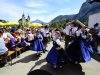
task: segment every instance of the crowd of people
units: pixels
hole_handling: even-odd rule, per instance
[[[55,28],[49,28],[48,26],[36,27],[30,27],[24,28],[24,32],[22,29],[14,27],[10,28],[4,27],[1,29],[0,30],[0,58],[7,56],[8,52],[8,50],[16,50],[18,48],[26,47],[27,45],[28,49],[29,49],[37,52],[37,56],[41,56],[41,52],[43,53],[48,52],[46,59],[48,63],[50,63],[53,67],[54,69],[61,68],[62,68],[65,63],[70,62],[76,64],[83,62],[87,62],[91,60],[91,56],[93,53],[93,49],[98,46],[99,46],[100,42],[100,32],[98,28],[98,23],[94,25],[94,28],[92,29],[90,29],[78,20],[74,20],[76,21],[71,21],[66,24],[66,28],[63,29],[63,30]],[[47,44],[52,41],[53,46],[49,52],[47,49]],[[65,41],[65,44],[63,44],[64,42],[62,42],[62,37],[66,39],[65,40],[63,39]]]

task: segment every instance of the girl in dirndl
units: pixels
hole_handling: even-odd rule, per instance
[[[56,31],[55,35],[55,39],[53,41],[53,46],[47,55],[47,57],[46,58],[48,63],[52,64],[54,69],[58,68],[62,68],[63,66],[64,61],[65,63],[65,58],[66,58],[64,53],[64,49],[62,48],[64,48],[61,41],[60,36],[61,38],[61,33],[58,31]]]
[[[42,35],[41,35],[40,31],[37,30],[35,34],[34,35],[34,41],[32,45],[32,49],[33,51],[37,51],[37,55],[41,55],[40,52],[42,51],[44,54],[44,50],[45,48],[42,41],[43,39]]]
[[[77,32],[76,30],[76,37],[73,42],[69,45],[67,50],[66,51],[66,52],[68,56],[70,61],[75,63],[76,64],[80,63],[81,62],[87,62],[91,60],[91,54],[93,54],[92,46],[91,48],[89,41],[90,43],[92,39],[91,39],[90,35],[87,35],[89,34],[85,31],[84,33],[85,27],[80,26],[78,30]]]

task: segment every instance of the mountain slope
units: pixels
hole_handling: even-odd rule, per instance
[[[37,20],[30,22],[32,23],[36,23],[45,24],[45,22],[41,21],[37,19]]]
[[[68,20],[72,20],[76,19],[83,20],[88,20],[89,15],[99,12],[100,12],[100,3],[96,2],[92,3],[93,4],[87,3],[91,0],[88,0],[84,3],[83,3],[78,14],[70,15],[62,15],[58,16],[51,21],[51,24],[53,22],[57,22],[62,21],[67,19]]]

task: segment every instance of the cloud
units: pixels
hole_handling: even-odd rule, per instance
[[[48,11],[44,9],[36,9],[32,10],[34,9],[25,8],[24,10],[28,12],[27,13],[35,15],[45,14],[49,12]]]
[[[0,16],[4,16],[2,17],[5,18],[9,16],[10,20],[11,20],[12,17],[12,20],[17,19],[20,17],[20,14],[18,14],[22,12],[20,8],[14,5],[8,3],[4,1],[1,2],[0,3],[0,8],[1,6],[0,10],[1,12],[0,11]],[[8,20],[8,19],[7,18],[7,20]]]
[[[26,0],[25,3],[26,6],[29,7],[36,7],[47,6],[47,3],[41,1],[31,0]]]
[[[79,9],[79,6],[77,6],[79,4],[76,4],[76,6],[74,6],[72,2],[69,2],[72,0],[20,0],[20,3],[19,0],[15,0],[17,1],[15,3],[14,0],[1,0],[0,3],[0,8],[1,6],[0,11],[0,19],[3,19],[11,21],[18,21],[19,18],[20,20],[22,13],[23,15],[23,11],[27,17],[28,13],[29,14],[31,18],[31,20],[39,19],[44,21],[47,22],[48,22],[54,18],[59,15],[67,15],[74,14],[78,13]],[[75,0],[78,1],[80,0]],[[67,6],[66,4],[67,2]]]
[[[43,10],[35,10],[34,12],[34,10],[29,13],[34,14],[44,14],[48,12],[49,11]]]
[[[66,9],[61,9],[53,13],[51,13],[48,15],[35,15],[37,16],[33,15],[32,18],[32,20],[39,19],[45,22],[49,22],[56,17],[60,15],[70,15],[74,13],[75,14],[79,13],[78,12],[78,10],[69,8],[64,8]]]
[[[7,0],[2,1],[4,0],[2,0],[0,3],[0,8],[1,6],[0,11],[1,11],[0,14],[0,18],[3,19],[13,21],[18,21],[19,18],[20,20],[22,13],[23,15],[23,11],[26,15],[30,14],[35,15],[38,14],[36,15],[43,14],[47,13],[47,11],[46,10],[36,9],[34,10],[30,8],[21,7],[13,4],[12,3],[8,3]]]
[[[59,4],[63,4],[64,2],[64,4],[70,2],[72,0],[55,0],[53,1]]]

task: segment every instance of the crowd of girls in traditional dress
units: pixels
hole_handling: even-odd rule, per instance
[[[83,62],[87,62],[91,60],[91,56],[93,53],[93,49],[92,51],[93,46],[91,46],[94,39],[91,33],[91,30],[78,20],[76,20],[74,21],[68,22],[65,29],[51,29],[47,26],[37,27],[38,28],[32,27],[34,28],[24,28],[24,32],[22,29],[18,29],[14,27],[10,29],[5,27],[1,29],[0,30],[0,44],[2,47],[0,46],[0,57],[6,54],[7,56],[7,51],[10,50],[16,50],[18,48],[22,48],[27,46],[28,48],[29,49],[37,52],[37,56],[41,56],[41,52],[42,53],[48,52],[46,58],[47,62],[51,64],[52,65],[54,69],[61,68],[62,68],[65,63],[69,62],[77,64]],[[50,51],[46,49],[50,41],[52,41],[53,46]],[[66,38],[65,39],[62,43],[62,36]],[[5,46],[5,44],[4,42],[8,41]],[[100,32],[98,32],[98,37],[100,34]],[[65,40],[65,45],[64,43]]]
[[[53,35],[53,46],[47,55],[46,59],[48,63],[50,63],[53,67],[54,69],[61,68],[63,67],[63,63],[64,65],[67,61],[68,62],[75,64],[78,64],[84,62],[84,63],[90,61],[91,59],[92,54],[93,56],[93,49],[91,45],[94,38],[93,39],[91,32],[90,34],[90,29],[88,28],[82,23],[78,20],[74,21],[72,21],[68,23],[67,23],[66,27],[63,31],[64,34],[65,32],[65,45],[61,44],[63,43],[61,40],[61,31],[56,29],[53,33],[54,37]]]

